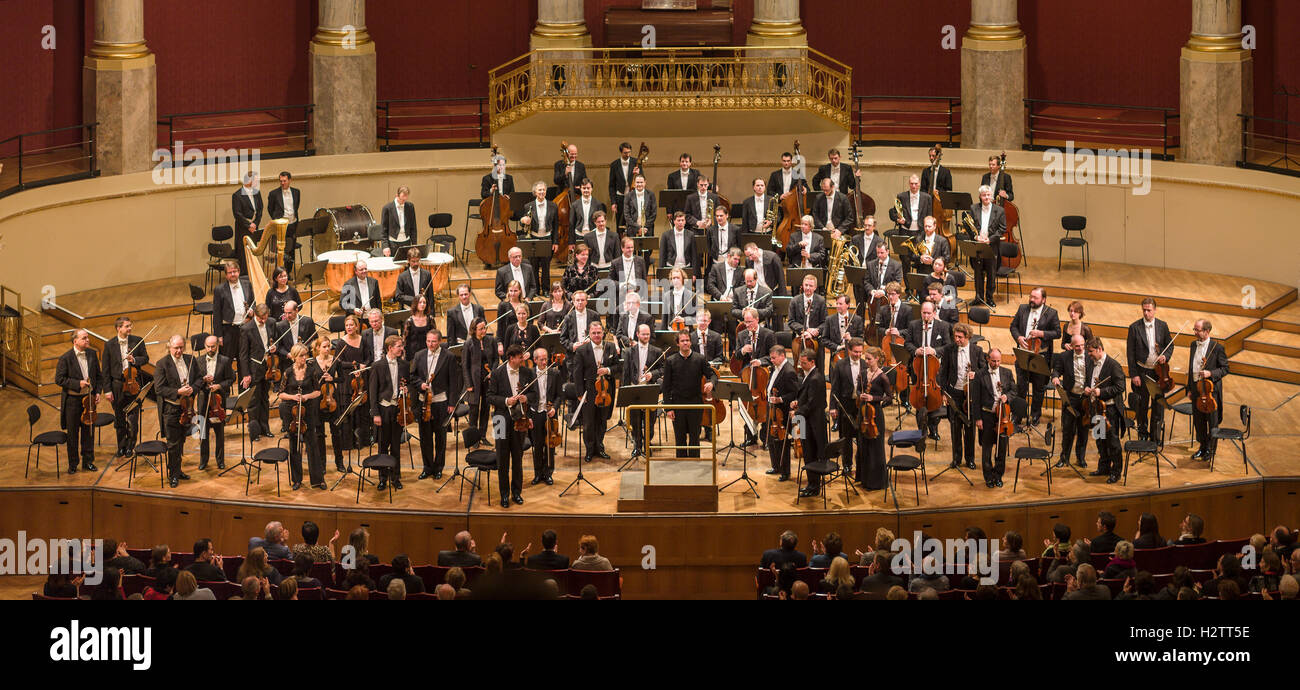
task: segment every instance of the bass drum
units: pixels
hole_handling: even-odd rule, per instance
[[[370,242],[368,233],[370,225],[375,222],[370,210],[363,203],[348,206],[329,208],[318,208],[314,216],[317,220],[323,217],[329,218],[329,226],[322,234],[318,250],[351,249],[370,246]]]

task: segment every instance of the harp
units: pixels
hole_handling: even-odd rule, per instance
[[[251,237],[245,237],[245,261],[248,271],[248,276],[255,295],[262,296],[266,295],[270,288],[268,276],[268,266],[273,271],[274,267],[283,265],[286,235],[288,223],[284,218],[272,220],[263,230],[263,234],[260,242],[254,243]]]

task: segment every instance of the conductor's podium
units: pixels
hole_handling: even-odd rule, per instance
[[[631,471],[621,473],[620,491],[616,512],[717,512],[719,504],[719,492],[717,487],[716,440],[709,445],[694,447],[649,444],[644,472]],[[661,415],[666,409],[711,409],[710,405],[629,405],[628,410],[659,410]],[[705,457],[697,458],[675,456],[691,448],[698,448]]]

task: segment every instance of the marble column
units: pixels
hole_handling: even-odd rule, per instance
[[[538,17],[537,22],[530,36],[530,50],[557,48],[591,48],[592,44],[591,36],[585,24],[583,0],[538,0]]]
[[[98,123],[95,132],[95,145],[98,167],[103,174],[119,174],[149,170],[153,165],[151,156],[156,147],[157,81],[155,60],[144,39],[143,0],[97,0],[94,4],[94,32],[92,46],[83,60],[83,122]]]
[[[371,152],[377,149],[376,124],[376,47],[365,26],[365,0],[318,0],[318,27],[309,45],[311,90],[313,106],[313,139],[317,153],[324,155]]]
[[[1232,166],[1241,154],[1241,122],[1237,115],[1253,113],[1252,83],[1253,67],[1251,52],[1242,48],[1241,0],[1192,0],[1192,31],[1187,44],[1181,49],[1180,68],[1180,116],[1181,158],[1188,162]]]
[[[801,23],[799,0],[754,0],[754,9],[753,18],[746,39],[746,44],[750,46],[773,47],[807,46],[807,34]]]
[[[1026,95],[1026,38],[1018,23],[1017,0],[971,0],[971,23],[962,40],[961,56],[962,148],[999,150],[1020,148],[1024,139],[1024,99]]]

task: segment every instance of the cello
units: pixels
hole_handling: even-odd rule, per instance
[[[511,207],[509,197],[502,193],[501,186],[504,177],[498,177],[498,184],[494,185],[491,196],[484,198],[479,207],[480,218],[483,226],[475,242],[475,253],[488,269],[506,263],[508,251],[516,246],[517,240],[515,233],[510,229]],[[498,154],[498,146],[492,146],[492,153],[495,172],[495,159]]]
[[[552,241],[558,248],[555,253],[555,259],[561,262],[566,262],[570,250],[568,234],[572,199],[571,188],[565,188],[558,193],[552,201],[557,207],[557,218],[556,231]],[[562,140],[562,157],[566,164],[573,164],[573,160],[569,159],[568,149],[569,145],[567,141]]]
[[[942,404],[942,391],[937,382],[937,374],[940,367],[940,361],[936,356],[916,354],[913,360],[912,366],[917,375],[917,381],[912,387],[909,394],[909,401],[913,408],[919,411],[923,409],[928,412],[932,412],[938,409]]]
[[[749,386],[752,400],[747,403],[747,409],[752,419],[767,419],[769,410],[766,392],[771,373],[765,368],[751,365],[741,374],[742,380],[748,375],[748,380],[744,382]]]
[[[1006,229],[1002,240],[1017,246],[1018,251],[1014,257],[1000,257],[1000,267],[1015,269],[1020,266],[1023,255],[1023,247],[1017,238],[1016,228],[1019,224],[1019,216],[1018,207],[1011,201],[997,197],[994,201],[1004,208],[1006,219]],[[999,173],[1005,173],[1006,152],[1004,150],[999,157]]]
[[[799,141],[795,139],[792,172],[792,189],[781,196],[779,203],[782,214],[782,220],[773,232],[773,239],[781,248],[788,244],[790,235],[795,225],[808,211],[805,162],[801,154]]]

